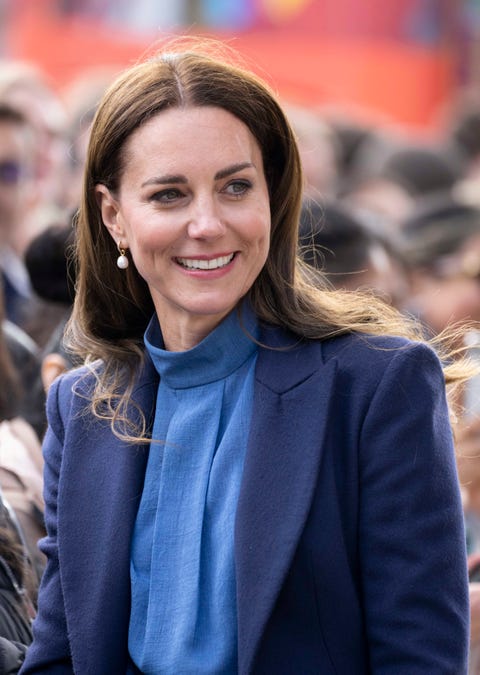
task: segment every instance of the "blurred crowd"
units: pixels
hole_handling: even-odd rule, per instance
[[[61,341],[74,296],[75,272],[71,254],[75,239],[75,213],[79,205],[83,167],[89,129],[99,98],[114,75],[106,68],[90,72],[60,93],[33,64],[0,60],[0,367],[1,372],[0,403],[0,672],[3,660],[21,658],[11,645],[27,645],[31,639],[30,622],[35,610],[36,593],[44,562],[35,543],[45,534],[43,522],[41,441],[46,428],[45,395],[54,377],[75,364]],[[346,290],[360,290],[377,295],[417,319],[427,336],[434,336],[450,325],[468,323],[469,329],[459,334],[459,347],[468,349],[472,359],[480,359],[480,334],[474,323],[480,320],[480,99],[466,95],[453,103],[440,131],[424,140],[406,130],[370,125],[345,116],[285,103],[298,139],[305,175],[305,196],[299,235],[299,252],[306,262],[306,273],[322,270],[329,285]],[[472,669],[480,636],[480,379],[474,378],[458,396],[458,406],[452,413],[460,480],[463,491],[467,544],[471,569],[472,628]]]

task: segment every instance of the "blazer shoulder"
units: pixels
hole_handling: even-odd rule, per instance
[[[350,332],[322,340],[322,344],[327,348],[326,354],[334,353],[338,350],[349,349],[378,348],[376,349],[391,348],[400,348],[415,342],[410,339],[393,335],[376,335],[368,333]]]
[[[55,379],[49,389],[47,399],[47,407],[52,400],[57,399],[61,401],[72,400],[74,393],[85,394],[92,390],[96,379],[92,366],[88,366],[84,365],[67,371]]]
[[[439,361],[433,349],[426,344],[395,336],[375,336],[368,334],[353,333],[320,340],[310,340],[301,338],[281,329],[275,329],[267,333],[267,348],[260,351],[257,366],[257,380],[279,393],[284,392],[313,376],[323,377],[326,368],[335,370],[339,376],[346,377],[352,382],[356,380],[361,381],[366,385],[369,380],[374,387],[394,360],[402,368],[407,361]]]
[[[80,409],[86,407],[88,396],[88,390],[92,389],[95,377],[90,368],[86,366],[83,366],[67,371],[55,379],[48,390],[46,405],[47,418],[49,425],[59,438],[63,434],[64,422],[71,414],[73,409]]]
[[[84,412],[88,411],[97,381],[103,377],[103,362],[99,360],[90,364],[81,366],[68,371],[57,378],[52,384],[48,392],[47,401],[47,415],[49,423],[53,427],[63,428],[65,424],[69,423],[74,419],[82,418]],[[145,358],[135,375],[129,400],[133,404],[132,413],[139,407],[149,417],[152,413],[152,408],[155,398],[155,393],[158,382],[158,376],[150,358]]]
[[[297,361],[307,360],[316,365],[324,365],[333,359],[337,360],[340,365],[350,363],[354,364],[382,362],[387,362],[399,354],[410,354],[420,352],[430,353],[435,356],[434,350],[428,343],[394,335],[376,335],[365,333],[354,332],[318,340],[305,339],[278,327],[270,327],[261,335],[261,342],[267,346],[266,354],[274,352],[285,354],[293,354]]]
[[[333,360],[337,362],[337,370],[353,378],[359,377],[366,381],[378,382],[388,369],[403,371],[418,368],[418,371],[434,373],[442,378],[442,365],[439,357],[432,347],[428,343],[395,336],[375,336],[367,334],[352,333],[344,336],[327,340],[322,343],[322,353],[325,364]]]

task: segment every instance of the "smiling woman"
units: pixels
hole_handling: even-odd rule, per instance
[[[468,641],[468,601],[464,534],[445,385],[468,376],[470,367],[458,361],[443,369],[436,353],[398,312],[372,296],[329,290],[322,276],[313,280],[298,256],[298,224],[302,198],[302,172],[294,133],[274,95],[264,83],[204,44],[181,43],[128,70],[106,92],[93,122],[77,229],[77,293],[68,332],[69,344],[87,363],[55,380],[48,395],[49,428],[44,443],[47,538],[41,543],[49,561],[41,586],[34,638],[21,673],[166,673],[313,675],[465,673]]]
[[[135,131],[126,142],[125,149],[128,159],[118,191],[114,193],[103,184],[97,186],[103,220],[118,247],[130,250],[136,269],[146,282],[159,319],[166,348],[172,351],[185,350],[200,342],[237,304],[248,291],[264,265],[268,253],[270,233],[270,206],[260,147],[247,126],[232,114],[220,108],[207,106],[168,110],[154,117]]]

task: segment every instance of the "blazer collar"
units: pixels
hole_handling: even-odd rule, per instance
[[[239,673],[251,672],[253,662],[262,634],[289,569],[309,512],[317,481],[330,398],[336,367],[335,359],[323,366],[320,343],[311,341],[302,342],[282,331],[271,329],[263,333],[263,340],[270,348],[261,348],[258,354],[252,419],[236,521],[235,550],[239,635]]]

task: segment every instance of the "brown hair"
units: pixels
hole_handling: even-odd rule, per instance
[[[210,43],[206,50],[201,46],[182,45],[183,51],[164,51],[122,73],[104,94],[93,123],[86,163],[83,196],[77,224],[77,290],[72,318],[67,333],[70,346],[84,358],[103,360],[92,403],[94,413],[111,419],[113,431],[125,437],[131,436],[125,412],[135,373],[143,354],[143,334],[154,309],[148,287],[133,265],[120,273],[115,264],[117,253],[115,244],[103,223],[95,192],[95,185],[103,184],[113,193],[118,191],[124,168],[126,141],[137,128],[166,109],[199,106],[216,106],[231,113],[246,125],[257,141],[262,153],[271,207],[271,238],[268,260],[249,292],[251,303],[260,320],[285,327],[302,337],[319,339],[356,330],[376,334],[394,334],[420,338],[418,331],[397,312],[374,298],[330,290],[321,277],[312,282],[311,273],[306,274],[298,255],[298,227],[303,187],[300,159],[293,131],[273,92],[263,81],[222,53],[222,58],[210,55]],[[117,421],[127,425],[120,434]]]

